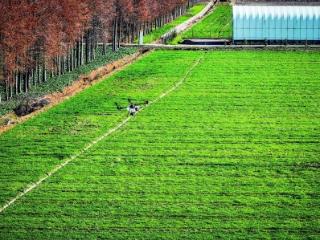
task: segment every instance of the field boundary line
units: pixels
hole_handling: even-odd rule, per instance
[[[44,176],[44,177],[40,178],[37,182],[35,182],[30,185],[24,190],[17,195],[17,196],[10,200],[10,201],[0,208],[0,213],[3,213],[2,212],[13,204],[22,197],[37,187],[43,182],[64,167],[87,151],[93,146],[98,143],[102,140],[107,137],[121,128],[129,121],[131,117],[128,117],[121,122],[121,123],[104,134],[91,142],[86,146],[78,153],[65,160],[64,162],[58,165]]]
[[[92,141],[82,149],[77,154],[73,155],[60,164],[56,166],[44,176],[37,181],[28,185],[26,189],[25,189],[0,208],[0,214],[8,208],[25,195],[33,190],[39,186],[45,181],[61,169],[77,158],[79,157],[101,141],[117,131],[127,124],[129,120],[133,118],[132,116],[128,116],[119,124],[115,127],[109,130],[104,134]],[[200,63],[200,60],[204,57],[200,57],[191,67],[179,81],[175,83],[173,87],[163,93],[154,100],[150,102],[147,106],[141,109],[142,110],[149,107],[153,104],[157,102],[175,90],[184,83],[187,78],[195,67]]]
[[[197,60],[186,73],[179,81],[174,84],[174,86],[165,92],[163,93],[158,97],[154,100],[150,102],[150,105],[155,103],[157,102],[168,95],[169,94],[174,91],[184,83],[187,78],[194,69],[195,67],[199,65],[200,62],[203,58],[203,56],[197,59]],[[149,106],[148,104],[147,108]]]

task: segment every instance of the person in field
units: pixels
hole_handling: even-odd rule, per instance
[[[142,103],[133,103],[131,99],[128,99],[129,105],[127,107],[123,107],[121,106],[117,103],[115,103],[117,108],[119,111],[125,109],[128,111],[128,115],[133,116],[138,112],[141,110],[141,105],[148,105],[149,103],[149,101],[147,100]]]

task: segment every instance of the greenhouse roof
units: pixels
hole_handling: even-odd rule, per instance
[[[234,17],[238,17],[240,18],[245,16],[248,17],[260,17],[267,16],[276,18],[279,17],[292,17],[301,16],[305,18],[320,18],[320,6],[268,6],[264,6],[258,5],[260,6],[244,5],[235,5],[233,8],[233,15]]]

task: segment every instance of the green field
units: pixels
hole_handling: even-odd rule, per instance
[[[213,12],[211,13],[198,23],[196,24],[185,32],[179,35],[171,41],[171,44],[177,44],[184,39],[193,39],[191,38],[202,39],[214,38],[223,39],[228,39],[232,38],[232,6],[225,4],[217,5]]]
[[[319,168],[320,138],[320,52],[248,51],[155,51],[113,76],[44,113],[0,136],[0,206],[59,164],[83,149],[87,143],[100,136],[126,118],[126,113],[115,110],[114,102],[126,103],[126,98],[131,97],[140,100],[154,100],[184,77],[194,64],[199,62],[179,88],[141,112],[116,133],[98,143],[84,154],[74,160],[0,214],[0,239],[219,239],[318,239],[320,232]]]
[[[160,28],[154,30],[148,34],[144,36],[144,43],[148,44],[158,40],[163,35],[169,31],[173,28],[181,24],[202,11],[206,5],[203,3],[199,3],[188,9],[186,14],[179,17],[165,25]]]

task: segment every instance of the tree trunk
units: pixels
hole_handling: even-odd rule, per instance
[[[45,63],[43,64],[42,73],[42,81],[45,82],[47,81],[47,72]]]
[[[41,68],[39,62],[37,65],[37,83],[40,84],[41,80]]]
[[[19,78],[18,80],[18,75],[15,71],[14,75],[15,81],[15,93],[17,96],[18,92],[18,84]]]
[[[80,42],[81,40],[80,52],[81,50],[80,55],[80,65],[83,65],[84,63],[84,45],[83,40],[83,36],[82,34],[81,38]]]
[[[88,64],[89,60],[89,32],[86,33],[85,44],[85,64]]]
[[[36,84],[36,75],[35,77],[36,68],[31,70],[32,81],[32,85],[35,86]]]
[[[113,20],[113,25],[112,29],[113,27],[112,36],[112,49],[113,51],[117,51],[118,50],[117,46],[118,48],[117,44],[118,40],[118,20],[116,17],[114,21]]]
[[[118,32],[117,47],[119,50],[120,46],[122,35],[122,20],[120,17],[120,20],[118,22]]]
[[[20,71],[18,73],[18,85],[19,85],[18,89],[18,93],[22,93],[22,75]]]

